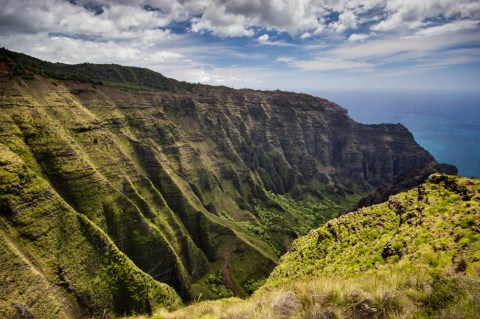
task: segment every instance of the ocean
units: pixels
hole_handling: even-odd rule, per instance
[[[406,126],[413,134],[416,141],[434,156],[437,161],[456,165],[459,171],[459,175],[470,177],[480,177],[480,92],[453,92],[443,91],[439,92],[425,91],[339,91],[319,91],[311,94],[328,99],[347,109],[350,116],[356,121],[367,124],[384,123],[400,123]]]

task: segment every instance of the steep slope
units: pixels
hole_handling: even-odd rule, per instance
[[[412,190],[392,196],[384,203],[361,209],[330,221],[319,229],[313,230],[293,243],[288,253],[281,257],[281,261],[269,277],[267,285],[274,285],[297,278],[336,275],[348,276],[356,273],[369,272],[394,265],[413,265],[418,269],[424,267],[441,271],[449,270],[472,276],[480,276],[480,181],[476,179],[469,179],[445,175],[431,175],[427,182]]]
[[[180,299],[174,290],[166,285],[158,282],[135,266],[115,245],[101,229],[84,216],[74,211],[51,187],[45,180],[26,167],[25,163],[14,153],[4,146],[0,144],[0,263],[1,267],[0,318],[12,318],[14,313],[11,303],[18,303],[24,306],[37,318],[52,318],[81,317],[84,313],[99,314],[110,312],[120,313],[143,312],[149,313],[159,306],[172,307],[180,304]]]
[[[211,298],[233,294],[244,295],[271,271],[281,255],[296,237],[319,225],[369,191],[414,166],[421,167],[431,164],[434,158],[416,143],[408,130],[401,125],[362,125],[351,120],[343,108],[326,100],[306,95],[278,91],[268,92],[182,84],[145,69],[90,65],[69,66],[49,63],[1,49],[0,74],[0,145],[20,159],[27,170],[46,182],[51,190],[76,214],[107,236],[122,253],[146,274],[173,287],[185,300],[200,295]],[[8,235],[20,227],[6,214],[1,220],[11,232],[5,234],[5,241],[16,242],[26,235]],[[5,187],[0,194],[4,198],[18,198],[14,187]],[[44,254],[58,255],[62,247],[46,245]],[[46,233],[60,231],[54,222]],[[49,218],[56,218],[60,211],[50,212]],[[85,292],[87,298],[93,298],[93,292]],[[73,279],[64,278],[71,287]],[[48,263],[45,271],[54,271]],[[26,253],[33,248],[25,244]],[[44,262],[45,257],[32,254]]]

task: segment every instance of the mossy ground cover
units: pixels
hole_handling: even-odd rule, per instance
[[[375,271],[380,268],[392,264],[406,264],[425,265],[434,269],[444,269],[451,268],[470,276],[477,276],[480,272],[480,262],[478,252],[480,248],[479,222],[479,180],[442,175],[432,175],[430,181],[415,189],[390,197],[388,202],[362,209],[330,221],[322,227],[312,231],[292,244],[290,251],[282,257],[280,265],[274,270],[268,282],[273,285],[296,278],[319,275],[352,274],[367,271]]]

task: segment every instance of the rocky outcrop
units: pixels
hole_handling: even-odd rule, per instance
[[[344,208],[349,199],[368,192],[414,166],[423,167],[435,159],[419,146],[403,125],[362,125],[350,119],[346,110],[329,101],[311,96],[280,91],[266,92],[183,84],[140,69],[89,65],[85,70],[80,66],[56,65],[6,54],[0,63],[0,144],[7,157],[15,156],[23,170],[12,176],[18,182],[6,183],[1,192],[1,220],[15,235],[36,262],[45,264],[45,268],[76,296],[82,308],[96,293],[88,288],[95,280],[86,269],[84,286],[76,286],[76,276],[65,267],[55,275],[58,264],[45,262],[46,254],[57,256],[63,247],[38,240],[37,221],[31,219],[27,227],[15,221],[15,208],[9,204],[12,198],[18,202],[24,200],[17,186],[32,173],[43,181],[44,194],[55,194],[43,226],[40,233],[65,232],[63,224],[47,222],[50,218],[59,219],[64,209],[75,215],[77,226],[91,247],[85,250],[85,258],[96,258],[105,252],[103,236],[108,238],[108,246],[118,252],[147,277],[171,285],[185,300],[197,296],[214,297],[206,279],[208,274],[218,274],[228,263],[228,288],[238,295],[245,295],[246,285],[267,276],[295,237],[336,210]],[[131,77],[136,79],[130,87],[102,74],[111,74],[111,68],[117,68],[123,79]],[[121,310],[123,299],[114,299],[112,312],[147,310],[134,303]],[[42,207],[44,199],[32,195],[24,214]],[[321,207],[306,212],[297,200],[317,201]],[[73,71],[79,69],[88,82],[72,81]],[[162,84],[145,85],[147,77]],[[101,304],[89,308],[92,313],[101,309]],[[119,261],[94,259],[99,263]],[[9,166],[1,164],[0,173]]]

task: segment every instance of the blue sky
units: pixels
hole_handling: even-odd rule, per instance
[[[115,63],[149,68],[176,79],[238,88],[277,89],[306,92],[314,92],[323,89],[389,89],[478,90],[480,86],[480,1],[476,0],[242,0],[129,0],[3,0],[0,12],[0,46],[54,62],[77,63]]]

